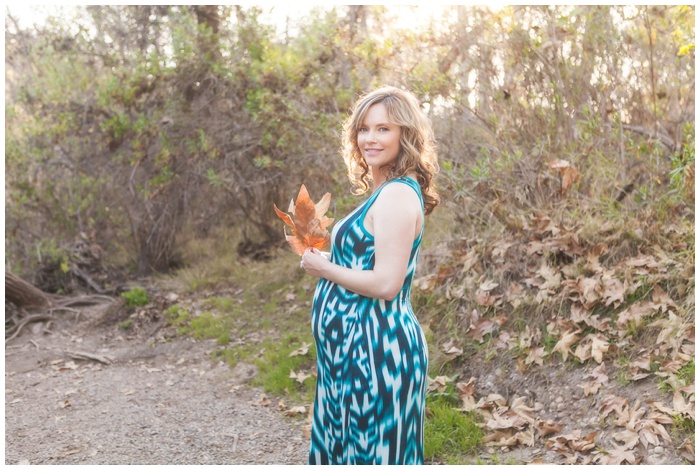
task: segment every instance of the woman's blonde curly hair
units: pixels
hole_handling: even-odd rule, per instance
[[[369,93],[360,98],[355,105],[352,115],[345,122],[343,128],[343,147],[342,152],[345,162],[349,179],[355,188],[353,193],[362,194],[369,190],[372,178],[367,164],[357,144],[358,132],[370,107],[381,102],[385,105],[390,122],[400,127],[400,150],[395,164],[383,169],[387,175],[387,181],[414,172],[417,176],[424,202],[425,214],[429,214],[439,202],[439,197],[432,180],[439,170],[435,140],[431,123],[422,111],[419,102],[412,93],[390,86],[384,86]]]

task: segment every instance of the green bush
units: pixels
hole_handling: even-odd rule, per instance
[[[128,308],[132,309],[141,306],[147,305],[150,301],[147,293],[144,289],[138,288],[134,288],[129,291],[122,293],[122,298],[124,298],[126,302]]]

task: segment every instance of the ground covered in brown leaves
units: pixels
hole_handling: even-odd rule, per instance
[[[613,225],[597,227],[593,233],[581,224],[567,225],[544,213],[534,212],[513,233],[487,240],[477,238],[451,242],[445,252],[432,254],[438,261],[415,284],[421,294],[418,304],[439,346],[430,359],[449,373],[434,379],[432,389],[460,395],[461,410],[478,412],[484,419],[485,444],[498,452],[512,453],[516,462],[590,464],[665,464],[694,462],[694,346],[694,268],[687,237],[674,238],[677,228],[666,226],[661,238],[651,236],[648,225],[628,226],[626,235]]]

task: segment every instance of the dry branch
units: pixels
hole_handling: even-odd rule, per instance
[[[68,354],[71,358],[81,360],[91,360],[99,362],[106,365],[110,365],[111,361],[103,356],[86,352],[75,351],[77,352],[68,352]]]

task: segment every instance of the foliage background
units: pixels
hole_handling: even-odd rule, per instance
[[[694,153],[694,8],[681,6],[619,7],[613,6],[549,7],[449,7],[423,29],[392,28],[393,7],[357,6],[313,10],[298,20],[296,34],[281,33],[261,20],[262,8],[230,6],[88,6],[33,28],[21,28],[6,16],[6,266],[29,276],[45,260],[57,258],[80,234],[103,249],[108,261],[141,274],[166,270],[181,262],[181,238],[204,236],[216,225],[239,225],[244,241],[264,246],[280,239],[271,204],[281,205],[303,181],[313,195],[332,190],[339,215],[352,204],[338,154],[340,123],[358,95],[384,83],[402,86],[419,95],[436,128],[443,168],[440,180],[445,212],[457,235],[519,228],[518,218],[528,210],[572,209],[586,204],[603,217],[650,217],[665,222],[692,217]],[[582,177],[565,198],[548,160],[566,159],[580,171]]]

